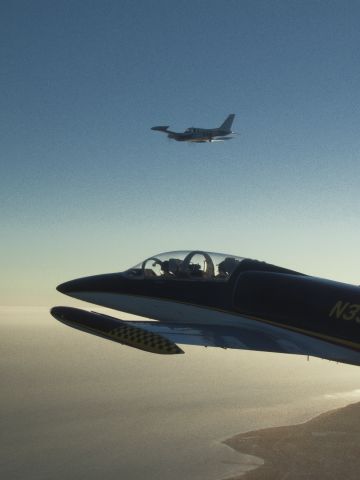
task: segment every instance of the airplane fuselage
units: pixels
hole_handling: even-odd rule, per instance
[[[204,142],[210,142],[215,139],[227,136],[233,132],[224,131],[219,129],[209,129],[191,128],[186,131],[182,133],[169,133],[168,137],[173,139],[177,141]]]

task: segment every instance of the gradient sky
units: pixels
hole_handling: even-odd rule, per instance
[[[1,87],[0,92],[1,151],[0,200],[1,239],[0,260],[0,305],[49,305],[66,301],[54,290],[57,283],[84,275],[122,270],[153,254],[176,249],[200,249],[232,253],[275,263],[307,273],[360,284],[360,164],[359,160],[360,92],[360,4],[356,1],[105,1],[30,1],[2,0],[0,10]],[[180,131],[190,126],[215,127],[230,113],[237,113],[233,129],[241,134],[230,142],[190,145],[167,140],[166,136],[150,130],[153,125],[168,125]]]

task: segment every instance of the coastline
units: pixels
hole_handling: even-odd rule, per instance
[[[231,477],[231,480],[276,480],[283,478],[290,480],[305,479],[309,480],[346,478],[348,480],[358,479],[360,472],[360,402],[326,412],[302,424],[270,428],[242,433],[224,441],[225,444],[241,454],[252,455],[260,458],[264,461],[263,465],[247,472]]]

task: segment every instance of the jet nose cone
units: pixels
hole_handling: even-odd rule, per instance
[[[56,289],[58,291],[61,293],[66,293],[66,284],[69,282],[64,282],[66,283],[63,283],[57,286]]]
[[[94,282],[92,281],[93,277],[84,277],[86,278],[81,278],[68,281],[61,284],[56,287],[57,290],[61,293],[66,294],[71,296],[73,293],[81,291],[86,290],[92,287]]]
[[[121,273],[115,274],[105,274],[86,277],[71,280],[61,284],[56,287],[59,292],[77,298],[84,292],[102,292],[111,291],[119,289],[123,286],[123,277]]]
[[[56,287],[57,291],[61,292],[59,293],[67,294],[71,293],[75,288],[76,280],[71,280],[73,281],[68,281],[61,284]]]

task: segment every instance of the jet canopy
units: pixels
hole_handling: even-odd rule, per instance
[[[162,253],[148,258],[131,268],[125,272],[129,277],[136,278],[147,278],[151,279],[162,278],[171,280],[175,279],[194,280],[205,279],[203,280],[227,281],[239,264],[244,258],[232,255],[195,250],[193,251],[178,251]]]

